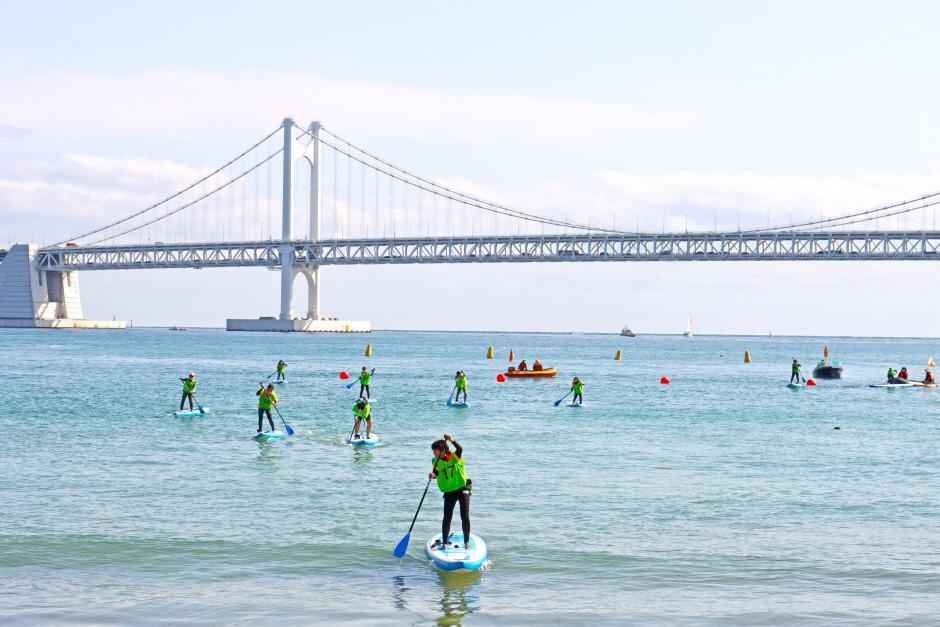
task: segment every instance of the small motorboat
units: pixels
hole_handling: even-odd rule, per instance
[[[814,378],[825,379],[841,379],[843,368],[838,361],[830,361],[829,354],[829,350],[826,344],[823,351],[823,359],[819,361],[813,371]]]
[[[636,337],[636,334],[628,327],[630,326],[624,326],[620,333],[621,336],[628,337]]]
[[[557,370],[554,368],[545,368],[538,370],[519,370],[510,366],[505,375],[510,378],[540,378],[553,377],[557,375]]]

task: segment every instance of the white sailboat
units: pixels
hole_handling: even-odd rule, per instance
[[[692,318],[691,313],[688,318],[687,329],[683,334],[684,337],[693,337],[694,335],[693,331]]]

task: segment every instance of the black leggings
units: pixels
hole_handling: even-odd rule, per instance
[[[191,393],[183,392],[180,404],[180,410],[183,410],[185,402],[188,398],[190,410],[193,410],[193,394]]]
[[[801,376],[799,372],[792,372],[791,376],[790,383],[794,383],[794,378],[798,384],[800,381]]]
[[[578,393],[575,393],[572,399],[572,404],[578,403],[582,403],[583,399],[582,394]]]
[[[459,402],[461,394],[463,394],[463,398],[465,403],[467,400],[467,390],[458,388],[455,395],[455,402]]]
[[[367,385],[361,384],[360,389],[360,395],[358,395],[362,398],[370,398],[371,396],[369,385]]]
[[[448,492],[443,494],[444,504],[444,514],[442,524],[442,542],[447,542],[450,533],[450,529],[455,505],[459,502],[460,506],[460,514],[465,545],[469,544],[470,534],[470,490],[466,487],[456,491]]]
[[[275,429],[270,409],[258,408],[258,432],[262,432],[263,420],[263,416],[266,414],[269,423],[272,431],[276,430]]]

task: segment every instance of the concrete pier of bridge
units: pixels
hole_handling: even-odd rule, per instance
[[[122,329],[126,327],[126,321],[97,321],[85,319],[83,313],[77,271],[53,271],[40,269],[35,261],[40,246],[33,244],[20,244],[10,247],[0,262],[0,327],[11,328],[69,328]]]

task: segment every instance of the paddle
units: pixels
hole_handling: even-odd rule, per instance
[[[570,396],[573,390],[569,390],[569,391],[565,396],[558,400],[554,402],[554,406],[556,407],[560,405],[564,400]]]
[[[274,371],[266,377],[266,380],[270,380],[277,372],[278,371]]]
[[[284,419],[277,405],[273,405],[275,410],[282,422],[285,428],[285,430],[290,436],[294,435],[294,430]]]
[[[454,395],[457,389],[457,386],[455,385],[447,401],[447,405],[449,406],[453,404]]]
[[[205,414],[206,413],[202,405],[197,401],[196,400],[196,405],[198,408],[201,414]]]
[[[432,478],[429,478],[426,486],[408,531],[395,548],[393,553],[396,558],[402,558],[406,553],[410,540],[411,534],[428,491]]]

